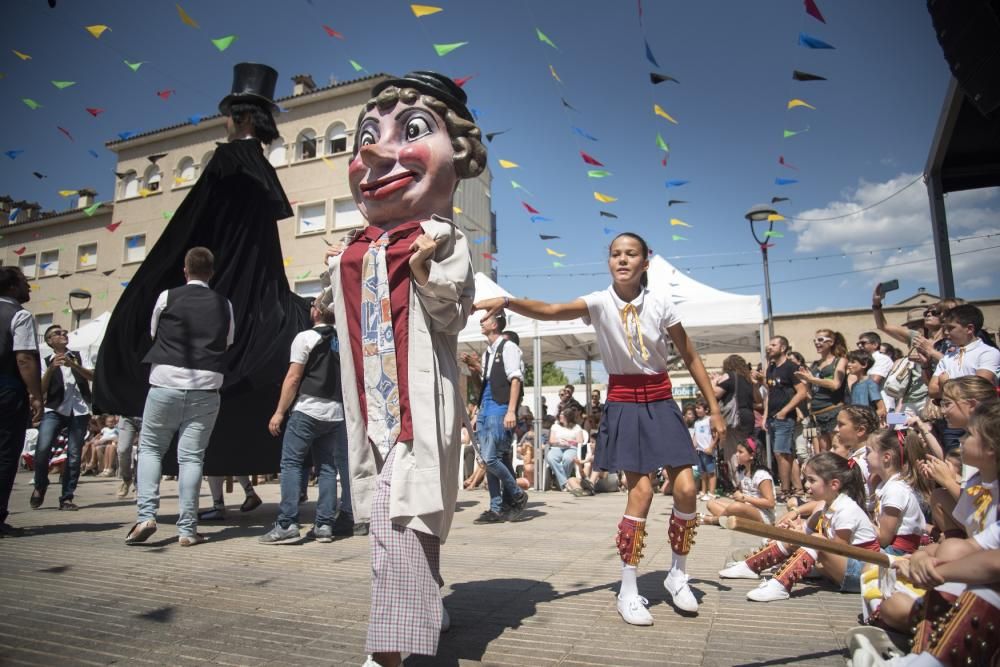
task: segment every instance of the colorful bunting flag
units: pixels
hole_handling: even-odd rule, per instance
[[[36,171],[33,171],[32,174],[37,178],[41,180],[42,179],[47,178],[47,176],[46,175]]]
[[[124,288],[128,287],[129,283],[129,281],[122,281],[121,280],[120,285]]]
[[[672,81],[676,83],[680,83],[677,79],[671,76],[654,72],[650,72],[650,77],[651,83],[655,85],[667,81]]]
[[[355,71],[360,72],[360,71],[364,71],[364,69],[359,63],[352,59],[349,59],[349,62]]]
[[[691,225],[679,219],[675,218],[670,218],[670,225],[673,226],[691,227]]]
[[[105,31],[110,30],[109,26],[105,25],[97,24],[98,25],[85,26],[85,30],[86,30],[95,38],[100,38]]]
[[[22,102],[26,105],[31,109],[34,110],[42,107],[42,105],[38,103],[34,100],[30,98],[22,98]]]
[[[603,227],[603,233],[606,235],[610,235],[615,233],[616,231],[614,228],[606,227],[607,226]]]
[[[509,129],[507,130],[488,133],[485,135],[488,142],[492,142],[495,137],[503,134],[510,131]]]
[[[536,27],[536,34],[539,40],[557,50],[559,48],[552,42],[550,38],[545,35],[541,30]]]
[[[645,46],[645,52],[647,60],[657,68],[661,67],[656,60],[651,50],[648,40],[644,40]]]
[[[583,151],[580,151],[580,155],[585,163],[590,165],[602,167],[604,166],[600,161]]]
[[[564,253],[560,253],[556,251],[549,248],[545,248],[546,252],[549,255],[562,258],[566,256],[566,254]]]
[[[514,162],[502,159],[499,159],[498,162],[501,167],[505,169],[518,168],[519,164]]]
[[[92,205],[84,209],[84,212],[88,217],[93,216],[96,211],[101,207],[102,203],[101,202],[97,202]]]
[[[561,237],[557,235],[553,235],[539,234],[540,239],[543,240],[547,240],[560,239]]]
[[[415,17],[420,18],[424,16],[431,15],[443,11],[443,9],[439,7],[416,4],[411,4],[410,7]]]
[[[608,171],[604,170],[588,170],[587,173],[588,177],[593,178],[602,178],[613,175]]]
[[[219,38],[213,39],[211,41],[220,52],[222,52],[229,48],[232,44],[238,37],[235,35],[230,35]]]
[[[119,221],[117,222],[112,222],[104,227],[110,232],[114,233],[123,222]],[[130,243],[133,239],[128,239]],[[133,247],[132,245],[128,247]]]
[[[656,138],[656,144],[658,148],[668,153],[670,150],[669,146],[662,137],[658,131]]]
[[[578,111],[571,105],[570,105],[564,97],[561,97],[561,102],[564,107],[569,109],[573,111]]]
[[[597,142],[598,140],[597,138],[591,135],[580,128],[573,126],[572,128],[573,132],[582,137],[591,141]]]
[[[134,72],[138,71],[138,69],[147,61],[141,61],[133,63],[126,60],[122,61]]]
[[[340,33],[327,25],[323,25],[322,27],[327,34],[331,37],[337,38],[343,40],[344,36]]]
[[[781,165],[791,169],[798,170],[798,168],[791,164],[786,162],[783,156],[779,156],[779,160],[778,161]]]
[[[295,277],[297,281],[298,280],[303,280],[307,278],[311,275],[311,270],[308,270],[302,274]]]
[[[783,130],[783,138],[789,138],[801,133],[808,132],[809,128],[807,127],[801,130],[795,131],[789,130],[787,129]]]
[[[672,117],[661,107],[657,104],[654,104],[654,114],[662,117],[674,124],[678,124],[678,122]]]
[[[4,153],[6,156],[13,160],[17,158],[17,156],[24,152],[24,149],[17,149],[15,150],[9,150]]]
[[[678,180],[670,180],[666,181],[665,186],[666,188],[680,187],[689,183],[689,180]]]
[[[599,216],[616,219],[619,217],[617,215],[606,211],[599,211]]]
[[[30,60],[33,58],[29,55],[24,53],[17,50],[12,50],[13,53],[23,61]]]
[[[73,137],[69,131],[64,128],[60,126],[57,126],[57,129],[68,138],[71,142],[75,141]]]
[[[26,246],[21,246],[21,247],[13,251],[14,253],[15,254],[19,256],[23,254],[27,250]]]
[[[689,240],[685,237],[680,235],[675,234],[673,235],[672,236],[672,241],[684,241]]]
[[[767,221],[770,222],[784,221],[786,217],[776,213],[767,215]]]
[[[164,89],[166,90],[157,91],[156,95],[165,101],[169,99],[171,95],[177,92],[173,89]]]
[[[76,82],[72,81],[60,81],[52,80],[51,83],[58,89],[64,89],[69,87],[75,85]]]
[[[496,257],[490,253],[485,252],[480,254],[487,259],[491,261],[497,261]]]
[[[172,217],[173,213],[172,211],[163,211],[162,216],[165,220],[169,221]]]
[[[523,201],[521,202],[523,206],[529,213],[534,214],[539,214],[540,212],[529,204]]]
[[[787,104],[787,109],[791,109],[797,107],[805,107],[812,110],[816,109],[815,107],[798,98],[790,100]]]
[[[473,240],[474,245],[475,244],[481,244],[489,240],[491,238],[488,236],[480,236]]]
[[[459,48],[468,44],[467,40],[462,42],[460,42],[441,44],[432,44],[438,56],[444,56]]]
[[[780,232],[774,231],[764,231],[764,237],[775,238],[783,238],[784,234]]]
[[[464,87],[466,83],[477,76],[479,74],[470,75],[454,79],[455,84],[460,87]]]
[[[828,43],[804,33],[800,33],[798,43],[801,46],[812,49],[834,49],[835,47]]]
[[[564,268],[564,265],[561,263],[557,261],[553,261],[552,264],[554,268]]]
[[[92,149],[88,149],[88,154],[89,154],[96,159],[99,159],[99,155],[96,150]]]
[[[561,79],[560,78],[556,72],[555,68],[550,64],[549,67],[551,75],[560,83],[562,83]]]
[[[794,184],[798,183],[798,180],[794,179],[779,178],[775,178],[774,184],[781,186]]]
[[[453,206],[453,212],[455,215],[459,215],[463,213],[463,211],[460,207],[456,206]]]
[[[96,118],[100,114],[104,112],[104,109],[98,108],[88,108],[90,107],[84,109],[91,115]]]
[[[593,194],[595,199],[600,202],[605,203],[611,203],[617,201],[618,198],[607,195],[595,191]]]
[[[675,204],[685,204],[689,202],[685,200],[681,200],[671,199],[668,202],[668,207],[669,207]]]
[[[826,78],[821,76],[797,70],[793,70],[792,76],[793,80],[804,82],[811,81],[823,81],[827,80]]]
[[[774,196],[776,197],[772,197],[771,202],[773,204],[788,201],[790,201],[790,198],[786,197],[782,197]]]
[[[58,193],[61,197],[67,197],[79,194],[78,193],[78,190],[59,190]]]
[[[825,24],[826,22],[814,0],[804,0],[804,4],[806,13],[821,22]]]
[[[175,4],[181,21],[185,24],[191,27],[198,29],[199,27],[198,23],[186,13],[186,12],[179,4]]]
[[[514,189],[519,189],[523,191],[528,194],[528,195],[533,197],[534,195],[532,193],[522,186],[517,182],[513,180],[511,180],[511,184]]]

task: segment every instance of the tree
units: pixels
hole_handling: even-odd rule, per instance
[[[564,385],[568,383],[568,379],[562,370],[552,361],[542,363],[542,386]],[[525,367],[524,382],[526,386],[534,386],[534,366]]]

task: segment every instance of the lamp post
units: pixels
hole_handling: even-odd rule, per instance
[[[70,291],[68,302],[73,315],[74,322],[73,327],[73,331],[79,328],[81,314],[88,309],[90,305],[92,296],[90,292],[83,289],[77,288]]]
[[[768,262],[769,234],[773,230],[774,220],[773,216],[777,215],[777,211],[765,204],[759,204],[752,207],[744,216],[750,224],[751,233],[761,249],[765,284],[768,331],[769,338],[774,338],[773,314]],[[754,227],[754,222],[764,222],[768,222],[768,233],[765,233],[763,241],[759,238]]]

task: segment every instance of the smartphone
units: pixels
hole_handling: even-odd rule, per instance
[[[895,412],[888,412],[886,421],[888,426],[905,425],[907,422],[907,416],[905,413]]]
[[[886,293],[899,289],[899,284],[898,280],[894,280],[886,282],[880,283],[877,288],[880,295],[884,297]]]

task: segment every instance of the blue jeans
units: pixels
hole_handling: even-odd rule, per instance
[[[286,424],[282,444],[281,469],[281,499],[279,507],[278,523],[285,528],[293,523],[298,524],[298,508],[302,485],[314,458],[319,467],[318,486],[319,495],[316,507],[315,525],[333,525],[337,495],[337,477],[339,472],[342,490],[340,512],[352,513],[348,467],[346,421],[321,421],[299,411],[292,411]],[[312,448],[312,459],[308,456]]]
[[[477,419],[476,434],[480,449],[480,454],[486,470],[486,478],[490,499],[490,510],[500,513],[504,499],[512,501],[523,493],[517,485],[513,474],[503,459],[511,452],[513,432],[503,427],[504,414],[487,416],[480,414]]]
[[[150,388],[145,404],[139,447],[137,483],[137,522],[155,519],[160,503],[160,488],[162,458],[169,449],[174,435],[177,435],[179,517],[177,523],[179,536],[194,536],[197,528],[197,514],[204,456],[218,415],[220,400],[218,392],[213,390],[189,390],[155,387]]]
[[[119,474],[123,482],[127,485],[132,484],[134,472],[133,461],[133,447],[136,443],[136,438],[141,428],[142,419],[138,417],[126,417],[122,416],[118,426],[119,435],[117,443],[117,454],[119,469]]]
[[[90,418],[89,414],[74,416],[65,416],[54,411],[44,412],[40,425],[34,464],[34,487],[40,492],[44,492],[49,484],[48,473],[53,444],[60,431],[64,428],[68,428],[67,459],[62,478],[62,492],[60,496],[60,502],[73,499],[81,469],[81,453]]]
[[[796,422],[794,418],[779,419],[775,418],[771,418],[767,420],[767,428],[771,441],[774,454],[792,455],[794,448],[794,434]]]
[[[575,446],[566,448],[555,445],[549,447],[546,456],[546,461],[553,471],[560,489],[564,489],[568,480],[574,469],[574,463],[577,459],[577,450]]]
[[[708,475],[716,474],[716,468],[715,453],[708,453],[698,449],[697,453],[699,460],[699,465],[702,471]]]

